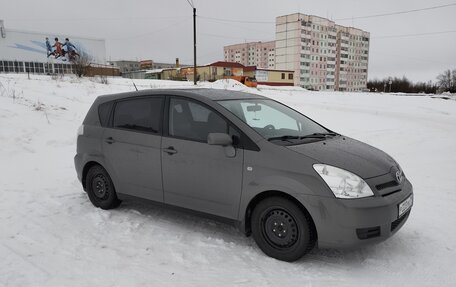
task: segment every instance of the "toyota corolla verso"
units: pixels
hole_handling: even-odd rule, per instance
[[[413,201],[412,186],[395,160],[380,150],[326,128],[298,112],[280,103],[262,96],[240,92],[208,89],[152,90],[101,96],[95,100],[78,132],[77,153],[74,159],[78,177],[91,202],[97,207],[108,209],[117,207],[124,198],[132,196],[230,219],[247,235],[251,234],[262,251],[269,256],[286,261],[297,260],[316,245],[325,248],[355,247],[384,240],[400,229],[409,216]]]

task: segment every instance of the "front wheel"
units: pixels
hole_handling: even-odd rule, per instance
[[[87,192],[90,200],[94,206],[99,207],[103,209],[110,209],[118,207],[121,201],[117,197],[113,183],[110,177],[104,168],[98,165],[97,165],[90,168],[87,174],[86,178],[86,182]]]
[[[269,256],[284,261],[294,261],[300,258],[313,248],[315,241],[315,236],[310,218],[292,201],[282,197],[271,197],[263,200],[254,208],[251,219],[252,234],[257,244],[264,253]]]

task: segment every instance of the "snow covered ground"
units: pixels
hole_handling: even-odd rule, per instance
[[[397,234],[384,243],[355,250],[316,250],[296,263],[285,263],[266,257],[256,246],[252,238],[246,238],[233,227],[225,224],[139,202],[126,203],[116,210],[104,211],[92,206],[77,180],[73,164],[76,131],[95,97],[102,94],[133,90],[131,80],[110,78],[108,86],[93,79],[52,79],[47,76],[33,76],[0,74],[0,286],[288,286],[456,286],[456,101],[432,98],[428,96],[417,97],[351,93],[310,92],[297,88],[274,88],[260,87],[260,91],[228,82],[204,83],[200,86],[252,91],[268,96],[288,104],[333,130],[366,142],[384,150],[397,160],[414,186],[415,204],[408,222]],[[178,82],[134,80],[138,88],[191,87],[191,83]]]

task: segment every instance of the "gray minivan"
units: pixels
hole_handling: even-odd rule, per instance
[[[163,90],[150,90],[101,96],[95,100],[78,132],[77,153],[74,159],[78,177],[91,202],[97,207],[108,209],[117,207],[122,200],[130,196],[142,198],[231,220],[247,235],[252,234],[260,249],[269,256],[286,261],[297,260],[317,244],[321,248],[353,247],[384,240],[400,229],[409,216],[413,201],[412,186],[395,160],[376,148],[329,130],[298,112],[269,98],[242,92],[208,89],[169,89]]]

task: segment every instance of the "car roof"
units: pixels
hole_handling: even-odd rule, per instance
[[[184,89],[151,89],[129,92],[106,95],[100,96],[99,98],[102,102],[106,102],[111,100],[115,100],[139,96],[160,96],[167,95],[184,96],[188,96],[192,98],[198,98],[203,97],[215,101],[221,100],[240,99],[265,99],[265,97],[255,94],[238,91],[224,90],[220,89],[200,88],[188,88]]]

